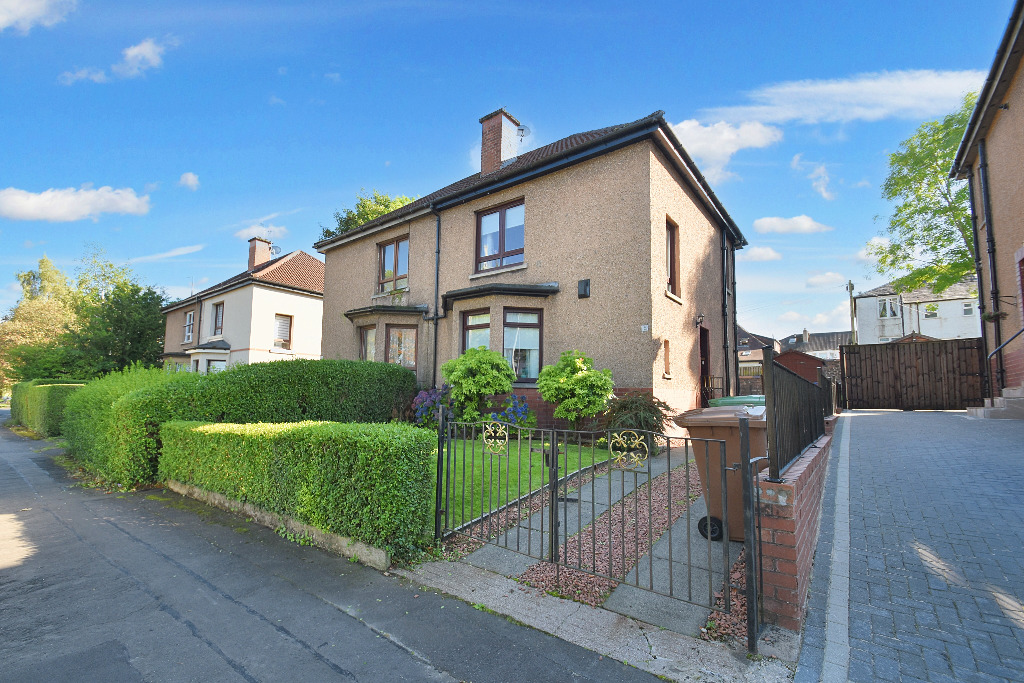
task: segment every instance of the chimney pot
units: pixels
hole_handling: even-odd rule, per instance
[[[503,162],[516,156],[518,144],[517,131],[520,122],[503,108],[484,116],[479,120],[482,125],[481,160],[481,174],[488,174],[500,169]]]
[[[808,344],[809,340],[809,334],[808,330],[804,327],[803,334],[803,342]]]
[[[268,239],[260,237],[254,237],[249,240],[248,272],[251,272],[258,266],[271,260],[271,243]]]

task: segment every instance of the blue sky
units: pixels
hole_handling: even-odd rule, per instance
[[[884,282],[863,258],[862,247],[880,232],[891,207],[879,196],[889,153],[921,123],[955,109],[965,91],[981,87],[1012,8],[1012,0],[861,2],[589,2],[585,3],[397,2],[111,2],[100,0],[0,0],[0,313],[18,301],[15,273],[32,268],[44,253],[71,274],[88,245],[99,245],[110,260],[130,263],[140,279],[178,298],[244,270],[248,237],[265,233],[285,251],[311,248],[335,210],[352,205],[361,188],[420,197],[479,169],[479,117],[503,106],[533,130],[525,144],[533,148],[581,131],[634,120],[661,109],[749,241],[738,268],[739,322],[752,331],[781,337],[797,330],[825,331],[847,328],[845,281],[864,291]]]

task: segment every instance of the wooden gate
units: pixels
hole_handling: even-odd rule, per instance
[[[959,410],[983,404],[983,374],[984,352],[980,337],[954,340],[841,346],[840,360],[847,407],[852,409]]]

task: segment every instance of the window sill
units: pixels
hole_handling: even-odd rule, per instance
[[[678,296],[666,290],[664,295],[671,300],[679,304],[684,304],[684,301]]]
[[[395,297],[396,296],[405,296],[410,292],[409,288],[403,288],[405,289],[400,289],[389,292],[379,292],[371,296],[371,300],[375,300]]]
[[[218,341],[223,340],[223,334],[218,334],[216,335],[210,336],[207,340],[207,342]]]
[[[281,354],[294,355],[294,352],[291,350],[278,347],[269,348],[269,352],[273,354]]]
[[[537,379],[531,380],[517,380],[513,382],[513,388],[537,388]]]
[[[487,277],[527,269],[527,264],[525,263],[500,268],[496,268],[474,274],[469,276],[469,280],[473,280]]]
[[[194,342],[190,339],[188,340],[186,340],[181,343],[181,346],[186,346],[191,344]]]

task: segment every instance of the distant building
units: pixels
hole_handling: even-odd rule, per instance
[[[977,279],[971,276],[936,295],[928,286],[899,294],[890,283],[854,296],[858,343],[863,344],[885,343],[900,340],[914,333],[935,339],[958,339],[979,337],[981,333],[981,324],[978,310]]]
[[[779,342],[770,337],[749,332],[740,326],[737,327],[738,394],[743,395],[763,394],[763,365],[764,349],[770,348],[776,353],[780,352],[781,347]]]
[[[782,353],[790,350],[797,351],[825,360],[839,360],[839,346],[852,344],[852,333],[848,331],[812,333],[805,329],[800,333],[793,334],[780,339]]]

